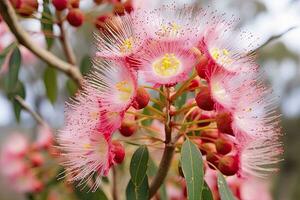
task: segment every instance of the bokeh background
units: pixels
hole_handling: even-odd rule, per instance
[[[178,4],[191,3],[195,3],[203,5],[208,5],[222,12],[233,14],[240,17],[239,28],[251,31],[255,36],[259,38],[256,42],[259,44],[263,44],[271,38],[274,39],[258,51],[258,61],[262,69],[265,73],[276,94],[280,97],[280,101],[279,108],[282,114],[282,123],[284,134],[283,138],[285,145],[285,149],[284,160],[281,165],[281,170],[279,174],[272,179],[272,192],[275,200],[296,200],[300,198],[300,84],[300,0],[236,0],[194,1],[182,0],[180,1],[174,1]],[[26,100],[53,128],[58,128],[63,125],[64,113],[64,102],[72,92],[72,86],[65,75],[58,73],[56,78],[57,83],[53,83],[52,87],[57,91],[57,98],[55,103],[51,103],[47,97],[43,78],[46,65],[37,60],[36,61],[23,64],[20,74],[20,78],[25,85],[27,94]],[[20,122],[16,122],[12,105],[0,88],[0,144],[8,134],[15,131],[24,133],[34,138],[33,131],[36,127],[36,122],[26,112],[22,112]],[[68,29],[72,44],[78,60],[88,60],[88,57],[92,55],[93,49],[93,38],[92,33],[95,29],[92,25],[87,23],[79,29],[69,28]],[[18,199],[22,198],[17,196],[0,180],[0,200]],[[93,7],[91,0],[82,0],[81,5],[82,9],[91,12],[100,13],[111,8],[108,6]],[[40,23],[36,20],[23,20],[23,25],[27,30],[39,32],[40,28]],[[141,0],[137,3],[146,3],[150,7],[154,7],[166,1],[145,0]],[[51,51],[58,55],[63,55],[59,44],[55,43]],[[290,28],[294,28],[287,32]]]

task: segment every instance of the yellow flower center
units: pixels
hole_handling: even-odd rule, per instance
[[[126,81],[123,81],[116,83],[115,88],[116,86],[116,88],[119,92],[119,99],[123,101],[128,101],[131,96],[132,90],[132,86]]]
[[[173,54],[165,54],[164,56],[153,63],[153,66],[154,70],[158,75],[163,76],[171,76],[176,74],[180,68],[181,63],[180,62],[178,58]]]
[[[83,148],[86,150],[92,149],[90,148],[92,147],[90,143],[85,143],[84,145],[83,143]]]
[[[162,36],[169,36],[173,34],[174,35],[175,33],[175,35],[180,31],[181,27],[181,26],[173,22],[172,24],[171,22],[167,24],[164,24],[160,27],[162,28],[157,31],[157,35]]]
[[[230,51],[224,48],[225,49],[213,48],[210,53],[211,53],[211,56],[217,61],[221,63],[219,64],[228,64],[232,63],[232,59],[230,57]]]
[[[126,39],[125,39],[120,47],[120,52],[123,53],[127,53],[131,51],[133,47],[133,38],[131,37]]]

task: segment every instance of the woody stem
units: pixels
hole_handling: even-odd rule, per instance
[[[169,170],[172,159],[174,153],[175,147],[171,139],[172,128],[171,124],[170,107],[171,106],[170,101],[170,93],[169,88],[165,88],[166,97],[166,110],[165,135],[165,146],[162,158],[160,163],[158,169],[157,173],[152,182],[150,186],[149,193],[149,199],[153,197],[164,181],[166,177]]]

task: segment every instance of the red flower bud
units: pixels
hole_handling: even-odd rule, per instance
[[[142,87],[141,87],[137,89],[137,93],[134,101],[132,106],[136,109],[138,110],[141,109],[145,108],[148,104],[150,99],[150,97],[147,91]]]
[[[52,0],[52,3],[56,10],[61,11],[67,8],[68,4],[68,0]]]
[[[222,173],[223,174],[227,176],[231,176],[236,174],[238,172],[239,168],[239,164],[238,157],[236,156],[232,156],[226,156],[222,157],[219,161],[218,168]]]
[[[116,141],[112,141],[113,146],[112,151],[114,154],[114,160],[117,164],[121,164],[123,161],[125,157],[125,150],[123,146],[120,142]]]
[[[69,5],[73,8],[79,8],[80,4],[80,0],[69,0]]]
[[[202,55],[199,59],[199,61],[195,68],[196,68],[196,70],[198,74],[199,77],[205,79],[207,78],[207,68],[208,60],[206,56]]]
[[[201,149],[200,149],[202,154],[205,155],[208,153],[212,153],[216,152],[216,147],[214,143],[207,142],[209,143],[202,143],[201,145]]]
[[[123,5],[125,10],[127,13],[131,13],[134,9],[132,3],[132,1],[131,0],[127,0]]]
[[[200,85],[200,84],[199,80],[195,79],[193,79],[190,83],[188,87],[187,88],[188,91],[193,91],[199,87]]]
[[[231,152],[233,145],[233,143],[229,140],[225,138],[220,138],[215,141],[217,142],[215,142],[218,153],[223,154],[221,155],[225,155]]]
[[[215,143],[217,152],[223,155],[225,155],[231,152],[231,151],[233,147],[233,146],[232,142],[225,138],[221,138],[217,139]]]
[[[234,135],[233,130],[231,126],[232,122],[232,117],[230,113],[226,112],[221,112],[216,115],[216,121],[218,129],[220,132],[232,135]]]
[[[84,16],[83,12],[79,9],[73,9],[69,10],[69,12],[67,16],[67,20],[70,24],[71,25],[75,27],[78,27],[82,25],[83,24]]]
[[[219,157],[217,153],[215,152],[209,152],[208,154],[207,152],[206,159],[206,160],[211,164],[215,166],[218,166],[219,161]],[[215,169],[213,168],[209,165],[210,168]]]
[[[19,14],[25,17],[31,16],[33,13],[37,11],[38,7],[38,1],[36,0],[23,0],[21,1],[21,5],[17,10],[18,14]]]
[[[30,155],[30,160],[32,164],[33,167],[38,167],[44,164],[44,160],[45,162],[44,158],[41,153],[34,153]]]
[[[138,128],[137,124],[133,121],[123,121],[120,128],[119,127],[119,131],[123,136],[128,137],[130,137],[132,135],[136,132]]]
[[[198,106],[198,107],[202,109],[202,110],[211,111],[214,109],[214,102],[212,98],[211,97],[210,91],[208,87],[203,87],[199,93],[197,95],[195,99]]]

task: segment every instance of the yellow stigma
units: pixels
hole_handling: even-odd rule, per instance
[[[133,47],[133,38],[131,37],[126,39],[125,39],[120,47],[120,52],[123,53],[127,53],[131,51]]]
[[[163,76],[170,76],[175,75],[178,71],[180,67],[180,63],[181,64],[178,58],[173,54],[165,54],[164,56],[153,63],[153,66],[154,70],[158,75]]]
[[[132,86],[126,81],[123,81],[116,83],[115,88],[116,86],[116,89],[120,92],[119,95],[119,99],[123,101],[128,101],[131,96],[132,90]]]
[[[221,63],[219,64],[228,64],[232,63],[232,59],[230,57],[230,51],[224,48],[225,49],[213,48],[211,51],[211,56],[217,61]]]

